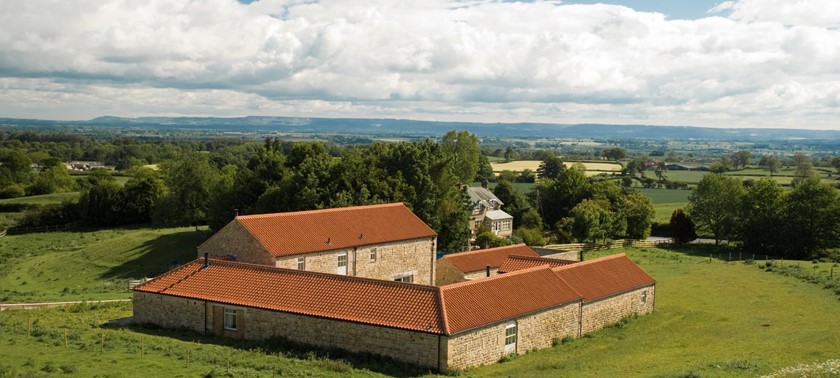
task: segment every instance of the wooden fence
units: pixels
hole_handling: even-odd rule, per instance
[[[22,234],[38,232],[47,232],[62,231],[66,231],[77,228],[80,224],[78,222],[66,223],[68,224],[58,225],[41,226],[31,227],[17,227],[9,228],[3,231],[3,236],[7,234]]]
[[[5,230],[0,231],[0,237],[3,237],[7,235],[7,229],[3,229]]]
[[[580,252],[605,250],[629,247],[639,247],[643,248],[654,247],[658,244],[664,243],[662,241],[648,240],[618,239],[607,243],[579,243],[557,244],[543,246],[542,249],[556,250],[559,252]]]

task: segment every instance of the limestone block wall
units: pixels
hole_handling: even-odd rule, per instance
[[[236,256],[238,261],[272,266],[275,264],[275,257],[268,252],[249,232],[246,228],[236,221],[232,221],[198,247],[198,257],[203,257],[204,253],[223,256],[232,255]]]
[[[304,257],[305,270],[311,271],[336,274],[337,270],[338,253],[347,253],[348,260],[347,275],[386,280],[393,280],[397,275],[406,274],[414,274],[414,283],[433,285],[434,267],[433,261],[435,253],[435,238],[424,238],[396,242],[375,244],[354,248],[280,257],[276,261],[276,266],[284,268],[297,269],[297,258]],[[376,247],[376,260],[370,260],[371,251]]]
[[[596,301],[584,303],[582,309],[583,314],[582,333],[588,333],[602,328],[608,325],[616,323],[625,317],[637,314],[646,314],[653,311],[655,291],[655,285],[651,285]]]
[[[184,328],[196,331],[197,332],[204,333],[205,306],[205,302],[196,300],[157,294],[140,292],[134,292],[133,299],[133,318],[136,323],[151,323],[166,328]]]
[[[580,250],[564,251],[553,249],[542,248],[536,247],[530,247],[535,251],[541,255],[541,257],[573,261],[580,261]]]
[[[441,286],[464,281],[463,280],[463,272],[446,259],[442,258],[435,261],[435,286]]]
[[[431,334],[329,319],[249,308],[245,312],[248,323],[244,338],[253,339],[263,339],[275,336],[283,337],[306,344],[332,348],[339,348],[354,352],[368,352],[391,357],[403,361],[422,366],[438,369],[438,353],[439,341],[444,341],[445,337]],[[445,352],[439,355],[446,356]]]
[[[569,304],[514,319],[518,326],[516,353],[523,353],[529,350],[551,347],[553,339],[557,338],[561,339],[567,336],[577,336],[579,327],[580,302],[574,302]],[[450,336],[447,341],[447,369],[462,369],[468,367],[495,363],[504,356],[505,338],[505,332],[508,321],[504,321],[499,323],[483,327],[460,334]]]

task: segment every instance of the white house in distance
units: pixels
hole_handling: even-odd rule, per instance
[[[474,236],[478,227],[482,224],[496,235],[502,237],[507,237],[511,236],[513,228],[513,217],[500,208],[505,204],[489,190],[484,187],[468,187],[467,192],[473,205],[471,216],[471,229]]]

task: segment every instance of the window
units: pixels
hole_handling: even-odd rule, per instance
[[[376,262],[377,258],[377,248],[372,248],[370,251],[370,261],[375,262]]]
[[[237,328],[236,320],[237,313],[236,309],[230,308],[224,308],[224,328],[228,330],[236,330]]]
[[[641,303],[646,303],[647,292],[645,291],[643,291],[641,298]]]
[[[338,254],[337,259],[337,274],[346,275],[347,273],[347,252],[343,252]]]
[[[415,276],[411,275],[405,275],[407,276],[398,277],[394,279],[394,281],[401,282],[413,283],[414,282],[413,277]]]
[[[506,325],[505,332],[505,344],[504,353],[507,354],[516,353],[517,331],[517,325],[515,321],[511,321]]]
[[[305,270],[305,257],[298,257],[297,260],[297,269],[300,270]]]

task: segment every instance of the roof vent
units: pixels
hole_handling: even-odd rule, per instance
[[[327,245],[331,245],[331,238],[328,238],[326,242]]]
[[[359,240],[364,240],[364,236],[362,232],[359,236]]]

